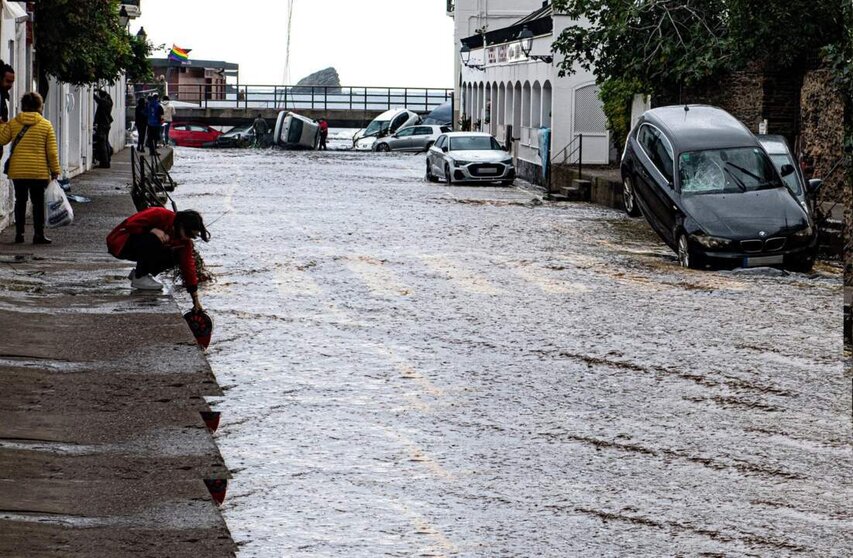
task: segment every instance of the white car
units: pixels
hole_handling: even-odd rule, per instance
[[[516,177],[516,173],[511,155],[507,153],[494,137],[486,133],[464,132],[455,132],[441,135],[427,153],[426,170],[426,179],[436,183],[441,177],[449,184],[456,182],[499,182],[503,185],[512,185]]]
[[[357,150],[372,150],[377,139],[378,138],[393,134],[402,128],[417,124],[421,120],[418,114],[406,109],[391,109],[381,114],[370,123],[367,128],[359,131],[353,139],[353,147]]]

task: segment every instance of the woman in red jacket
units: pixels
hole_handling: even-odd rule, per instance
[[[200,238],[207,243],[210,236],[199,213],[191,210],[176,212],[160,207],[153,207],[137,213],[118,225],[107,237],[108,252],[119,259],[137,262],[137,266],[129,275],[132,288],[143,290],[160,290],[164,286],[153,277],[166,270],[179,266],[182,274],[184,285],[192,297],[195,311],[202,309],[198,296],[198,280],[193,251],[194,246],[193,239]]]

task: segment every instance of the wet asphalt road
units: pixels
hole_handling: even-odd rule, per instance
[[[209,358],[227,396],[215,405],[224,415],[218,443],[234,477],[223,512],[244,556],[351,557],[402,556],[849,556],[853,547],[850,374],[841,368],[841,280],[838,271],[824,266],[817,275],[683,271],[641,220],[629,220],[619,212],[585,204],[542,205],[524,189],[446,186],[423,181],[423,156],[178,150],[176,171],[180,207],[202,209],[209,221],[230,210],[212,229],[214,240],[201,251],[218,278],[202,297],[218,324]]]

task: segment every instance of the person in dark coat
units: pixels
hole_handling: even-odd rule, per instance
[[[148,124],[147,111],[147,102],[144,96],[141,96],[137,101],[135,112],[135,121],[138,133],[138,144],[137,149],[142,152],[144,152]]]
[[[9,109],[10,93],[15,81],[15,72],[13,67],[0,60],[0,124],[4,124],[10,121]],[[4,150],[0,145],[0,157],[2,157]]]
[[[263,147],[265,144],[266,136],[269,132],[269,126],[262,114],[259,113],[253,124],[253,129],[255,137],[254,142],[255,147]]]
[[[148,103],[146,111],[147,115],[148,132],[147,137],[147,143],[152,157],[157,154],[156,150],[162,131],[162,125],[164,113],[163,107],[160,103],[158,94],[154,93]]]
[[[95,93],[94,100],[97,106],[94,119],[94,144],[93,146],[94,156],[99,162],[99,168],[110,168],[112,152],[112,148],[109,143],[109,135],[113,119],[112,115],[113,105],[113,100],[107,91],[99,90]]]

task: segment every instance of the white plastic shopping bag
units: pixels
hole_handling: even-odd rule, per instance
[[[74,216],[72,207],[57,180],[52,180],[45,193],[45,211],[46,215],[45,222],[46,226],[50,228],[55,228],[69,225],[73,223]]]

